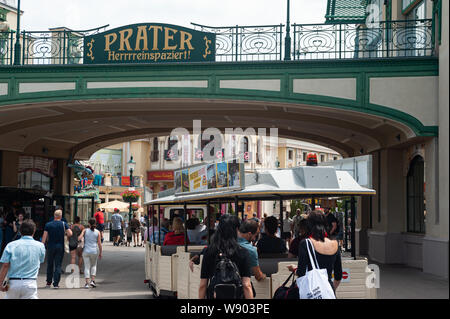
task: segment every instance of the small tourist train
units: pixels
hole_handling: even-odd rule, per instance
[[[181,213],[185,220],[189,212],[196,211],[201,212],[202,216],[210,214],[210,210],[205,209],[211,205],[226,203],[235,203],[235,207],[239,207],[240,202],[260,200],[280,201],[280,220],[282,225],[283,200],[301,199],[338,198],[350,198],[351,205],[350,214],[350,233],[355,235],[355,214],[356,202],[355,197],[375,195],[375,191],[361,186],[356,182],[348,172],[337,170],[332,167],[320,166],[316,167],[305,166],[287,169],[277,169],[241,174],[241,189],[224,189],[184,194],[175,192],[175,188],[166,191],[157,198],[146,203],[157,211],[164,207],[165,217],[170,218],[170,211]],[[206,245],[165,246],[160,243],[153,243],[147,242],[145,250],[145,280],[156,297],[164,297],[184,299],[198,299],[202,256],[199,264],[194,264],[191,270],[189,266],[190,259],[201,251]],[[343,254],[342,259],[343,278],[336,292],[336,298],[341,299],[376,299],[376,288],[371,283],[374,277],[373,271],[369,269],[367,258],[356,256],[355,241],[355,236],[352,235],[350,254]],[[256,294],[255,299],[271,299],[277,288],[281,286],[291,274],[287,267],[288,265],[297,264],[297,258],[288,258],[288,253],[273,255],[259,255],[259,264],[262,272],[268,276],[261,281],[251,278]]]

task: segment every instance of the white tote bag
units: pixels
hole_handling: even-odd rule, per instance
[[[297,279],[297,284],[299,291],[299,295],[300,299],[336,299],[335,295],[331,286],[328,280],[328,276],[327,269],[319,269],[319,265],[317,261],[315,253],[314,248],[310,239],[306,239],[307,250],[312,267],[313,270],[307,271],[305,275]],[[309,247],[311,244],[312,255]],[[312,254],[315,258],[313,260]]]

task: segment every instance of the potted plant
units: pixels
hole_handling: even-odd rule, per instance
[[[137,191],[132,191],[128,190],[120,194],[125,202],[137,202],[140,196],[140,193]]]
[[[132,204],[131,207],[133,211],[137,211],[140,207],[139,204]]]

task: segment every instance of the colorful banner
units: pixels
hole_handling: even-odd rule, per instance
[[[231,162],[223,162],[197,165],[177,171],[174,174],[175,194],[186,193],[195,193],[220,190],[222,191],[229,188],[234,189],[241,189],[245,186],[244,179],[244,164]]]
[[[190,192],[194,192],[205,191],[208,189],[207,178],[207,168],[206,164],[201,166],[195,167],[190,169],[189,171],[190,191]]]

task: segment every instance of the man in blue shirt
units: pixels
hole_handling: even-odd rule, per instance
[[[251,269],[254,276],[256,280],[260,281],[266,278],[266,276],[261,270],[259,264],[258,257],[258,253],[256,247],[252,245],[252,242],[258,237],[259,233],[259,223],[252,219],[247,219],[242,222],[239,228],[238,233],[238,241],[239,245],[247,250],[249,254],[251,263]]]
[[[64,254],[64,236],[67,235],[68,237],[72,236],[72,232],[67,224],[61,220],[62,216],[62,210],[56,210],[54,213],[54,220],[46,224],[44,228],[44,233],[42,239],[42,243],[47,243],[47,283],[46,288],[50,287],[52,283],[54,288],[59,288],[59,283],[61,275],[61,267]]]
[[[118,208],[114,209],[114,213],[111,218],[112,228],[111,230],[113,239],[113,246],[119,246],[119,242],[121,237],[121,231],[124,225],[123,217],[120,214],[120,212]]]
[[[33,238],[36,228],[34,222],[30,220],[25,220],[20,227],[20,231],[23,236],[18,240],[12,242],[7,245],[0,260],[3,265],[0,271],[0,284],[5,281],[6,275],[9,279],[9,284],[0,288],[1,291],[6,291],[5,299],[38,299],[37,290],[37,283],[36,281],[41,263],[43,263],[45,258],[45,246],[40,242],[34,240]]]

